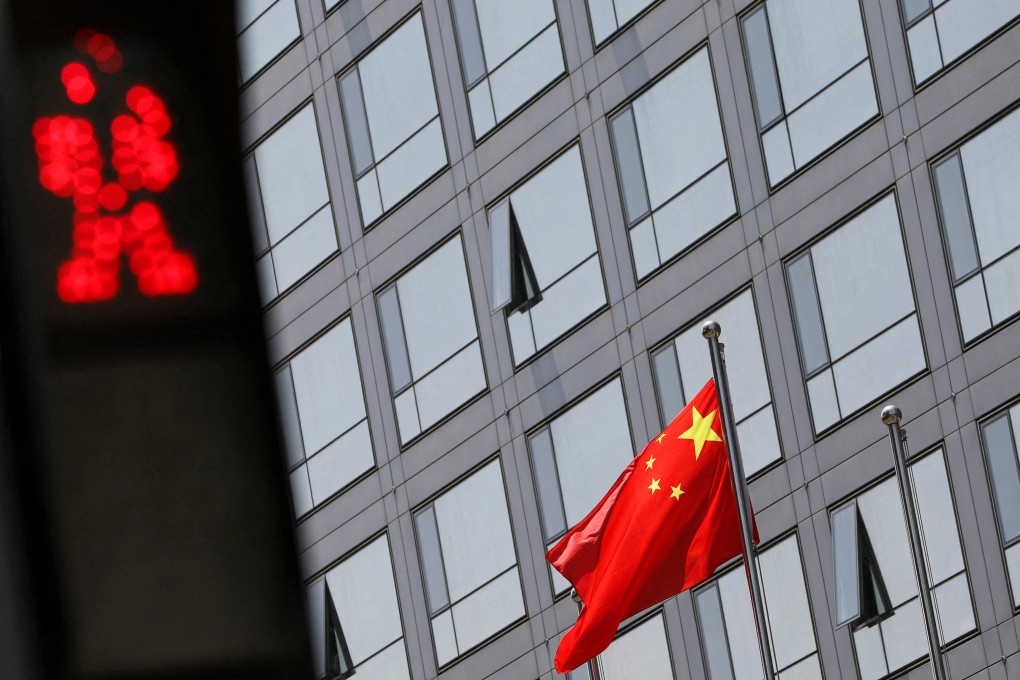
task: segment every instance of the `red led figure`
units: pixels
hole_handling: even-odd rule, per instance
[[[71,256],[57,271],[57,293],[66,304],[112,299],[118,292],[121,255],[126,257],[140,292],[145,296],[182,295],[195,289],[198,278],[193,256],[175,248],[164,216],[154,200],[139,200],[128,206],[132,193],[145,190],[155,195],[165,190],[177,176],[179,168],[175,146],[163,139],[172,128],[163,100],[144,85],[130,88],[124,101],[129,112],[118,116],[111,122],[112,152],[109,163],[117,179],[103,180],[104,161],[90,120],[64,115],[40,118],[32,125],[41,185],[56,196],[71,199],[74,206]],[[113,73],[119,70],[124,60],[111,37],[85,28],[74,38],[79,51],[92,57],[101,73]],[[69,101],[81,105],[91,102],[98,89],[87,66],[74,61],[62,68],[61,76]]]

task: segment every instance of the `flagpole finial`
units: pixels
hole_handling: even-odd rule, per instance
[[[703,338],[709,339],[715,337],[719,337],[721,334],[721,327],[719,323],[713,320],[708,320],[703,324],[702,331]]]
[[[902,413],[898,406],[892,405],[888,405],[882,410],[881,415],[882,422],[887,425],[899,423],[902,417]]]

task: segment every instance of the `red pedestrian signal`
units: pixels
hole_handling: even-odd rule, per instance
[[[95,130],[103,122],[65,114],[38,117],[32,128],[38,162],[40,184],[57,197],[71,200],[69,257],[56,272],[56,292],[62,301],[69,304],[107,300],[116,296],[121,287],[121,259],[126,259],[143,296],[183,295],[194,291],[199,279],[194,256],[177,248],[157,199],[146,196],[166,191],[179,173],[176,147],[166,138],[172,127],[164,100],[145,85],[133,85],[122,96],[126,112],[109,121],[109,156],[104,155]],[[97,97],[118,97],[116,80],[100,91],[88,67],[80,62],[69,62],[60,74],[69,102],[83,107]],[[120,70],[124,58],[111,37],[90,29],[81,29],[73,40],[79,51],[93,59],[100,73],[111,75]]]

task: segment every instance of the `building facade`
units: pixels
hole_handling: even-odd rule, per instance
[[[892,401],[902,408],[944,658],[953,678],[1020,678],[1020,163],[1020,1],[993,0],[246,0],[237,9],[243,156],[272,358],[319,676],[471,680],[552,678],[556,644],[578,615],[567,584],[545,563],[544,552],[595,504],[636,451],[659,432],[711,374],[701,323],[709,317],[722,323],[739,434],[762,543],[759,558],[779,678],[931,678],[922,619],[881,407]],[[761,674],[746,583],[736,560],[708,582],[629,620],[600,660],[602,680],[758,678]]]

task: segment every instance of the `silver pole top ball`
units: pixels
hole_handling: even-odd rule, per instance
[[[719,337],[721,334],[721,327],[719,323],[712,320],[708,320],[703,324],[702,331],[703,338],[709,339],[715,337]]]
[[[582,604],[582,601],[576,589],[572,588],[570,594],[571,599],[578,604]]]
[[[902,413],[898,406],[892,405],[888,405],[882,410],[881,417],[883,424],[890,425],[899,423],[902,417]]]

